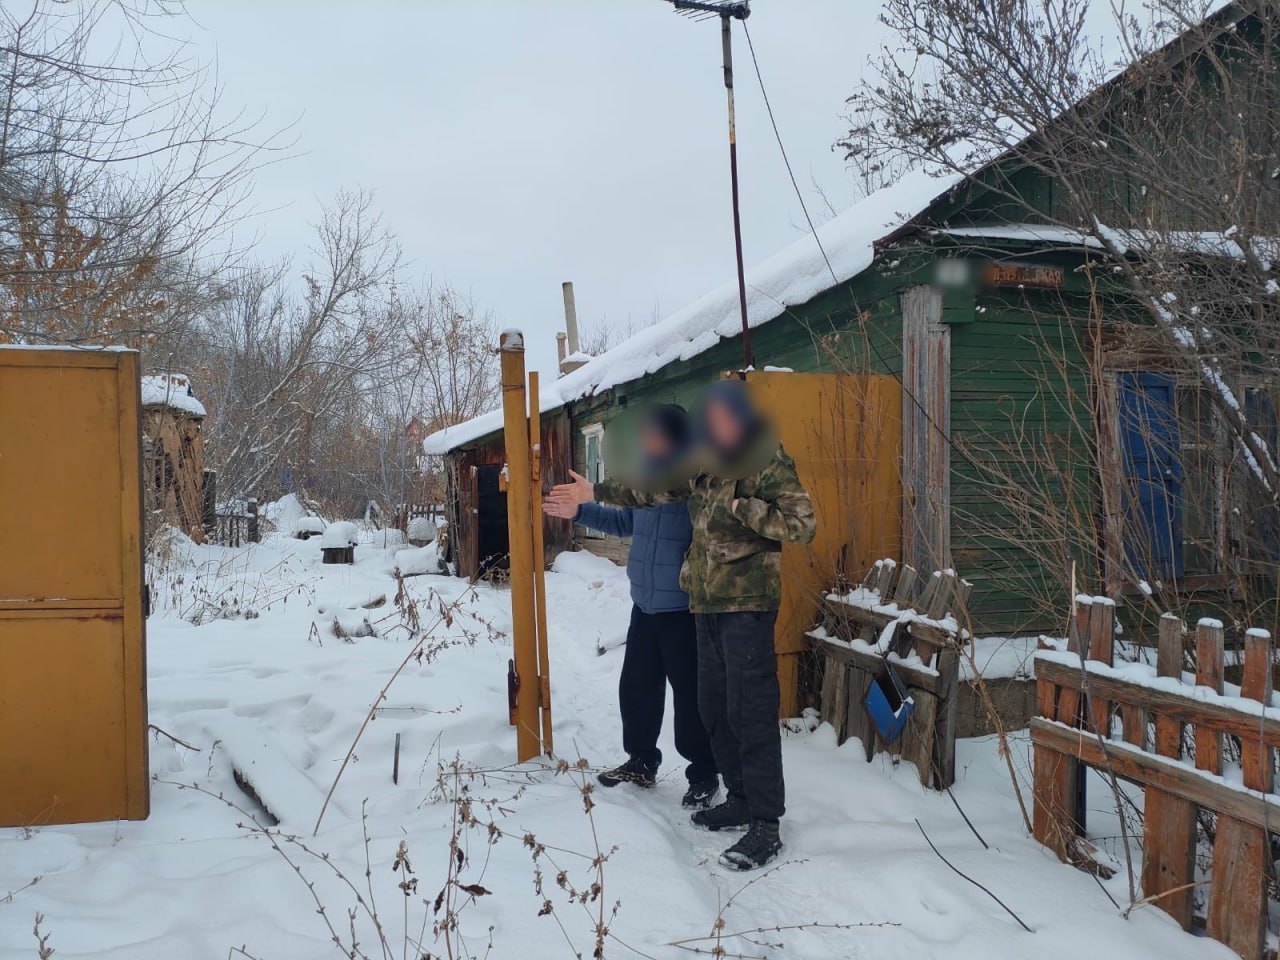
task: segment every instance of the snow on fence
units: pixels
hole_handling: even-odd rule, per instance
[[[822,624],[807,634],[811,649],[818,655],[823,667],[820,706],[821,719],[833,725],[839,742],[858,737],[864,746],[868,762],[879,752],[889,752],[916,764],[922,784],[942,790],[955,781],[955,745],[961,645],[964,635],[950,611],[961,608],[972,586],[948,569],[922,578],[914,568],[888,559],[875,562],[859,587],[826,595],[820,607]],[[876,733],[863,702],[869,689],[890,661],[914,701],[914,709],[904,734],[892,744],[886,744]]]
[[[441,504],[433,503],[403,503],[396,505],[393,515],[391,526],[397,529],[407,531],[413,520],[419,518],[426,518],[434,522],[443,518],[443,510]]]
[[[1036,838],[1068,862],[1087,862],[1082,766],[1104,770],[1145,789],[1142,894],[1189,930],[1193,921],[1199,812],[1216,814],[1208,883],[1206,932],[1248,960],[1261,960],[1266,940],[1270,859],[1269,828],[1280,828],[1280,798],[1273,790],[1274,751],[1280,747],[1280,709],[1271,704],[1272,639],[1266,631],[1252,629],[1246,634],[1242,683],[1237,693],[1224,694],[1223,627],[1217,620],[1200,620],[1194,635],[1195,676],[1183,675],[1184,633],[1180,618],[1168,613],[1162,617],[1156,666],[1113,663],[1114,607],[1110,599],[1079,597],[1067,651],[1040,650],[1035,661],[1039,715],[1030,724],[1034,755],[1034,831]],[[1240,767],[1224,777],[1224,735],[1240,742]]]

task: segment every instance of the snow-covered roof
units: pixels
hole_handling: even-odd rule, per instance
[[[143,407],[165,407],[183,412],[195,417],[203,417],[207,414],[204,407],[192,393],[188,376],[180,373],[165,373],[141,376],[141,403]]]
[[[1245,257],[1238,231],[1230,228],[1223,231],[1171,231],[1152,229],[1120,229],[1099,224],[1096,234],[1064,226],[1033,223],[1009,223],[966,227],[941,228],[936,233],[966,239],[1004,240],[1095,249],[1103,249],[1102,236],[1121,253],[1132,252],[1140,254],[1165,249],[1178,253],[1237,259]],[[1255,236],[1248,239],[1252,253],[1264,261],[1273,262],[1280,258],[1280,237]]]
[[[737,282],[729,282],[642,331],[562,377],[541,387],[540,410],[547,413],[569,402],[651,374],[670,363],[695,357],[741,331]],[[845,282],[867,269],[873,261],[876,243],[913,219],[963,179],[955,174],[936,176],[915,170],[893,185],[872,194],[817,229],[838,282]],[[751,329],[765,324],[835,285],[814,236],[807,234],[778,253],[747,271],[748,321]],[[429,435],[424,441],[425,453],[442,454],[494,432],[502,426],[502,411],[496,410]]]

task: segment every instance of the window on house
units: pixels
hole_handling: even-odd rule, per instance
[[[597,423],[584,427],[582,431],[585,442],[585,457],[586,471],[585,476],[593,483],[603,481],[605,474],[605,469],[603,453],[603,445],[604,429],[603,425]]]
[[[1221,423],[1216,406],[1201,383],[1180,380],[1167,372],[1124,371],[1117,373],[1117,391],[1121,472],[1121,502],[1125,556],[1135,572],[1147,581],[1167,583],[1185,578],[1223,573],[1227,549],[1225,496],[1228,462]]]

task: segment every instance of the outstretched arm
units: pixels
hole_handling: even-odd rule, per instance
[[[634,523],[633,510],[629,507],[610,507],[593,502],[578,504],[576,515],[573,519],[579,524],[606,534],[619,537],[632,537]]]
[[[594,485],[584,477],[570,470],[574,482],[555,486],[547,493],[547,500],[559,510],[578,505],[595,501],[604,502],[623,507],[648,507],[689,498],[690,492],[688,487],[654,493],[637,490],[612,481],[604,481]],[[565,514],[554,513],[561,516]]]
[[[807,543],[813,540],[816,530],[816,522],[811,499],[798,478],[793,460],[781,449],[776,459],[766,468],[756,497],[736,499],[731,508],[734,516],[761,536],[777,541]]]

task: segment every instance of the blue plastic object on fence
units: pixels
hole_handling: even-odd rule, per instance
[[[894,743],[904,731],[914,710],[914,701],[891,664],[886,660],[882,672],[869,687],[864,699],[864,705],[879,736],[887,743]]]

